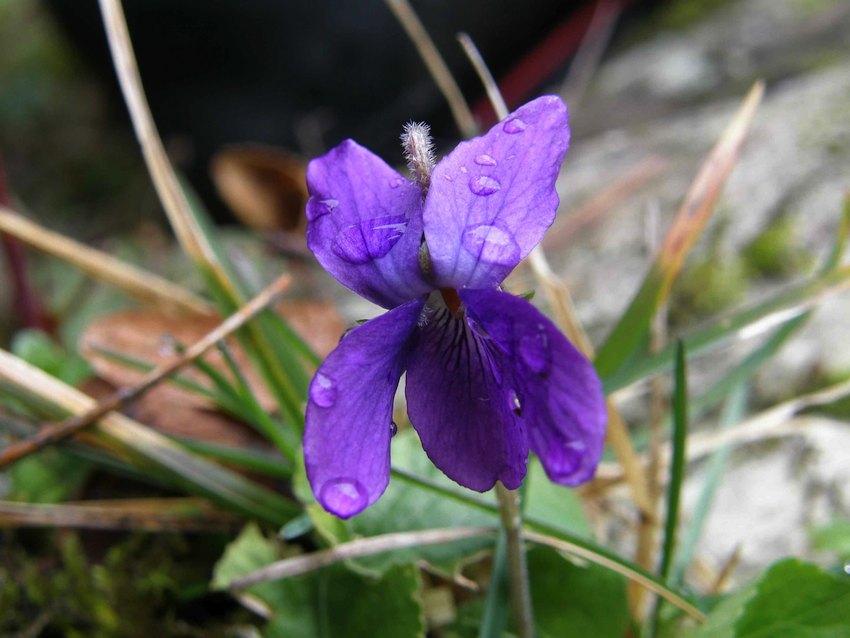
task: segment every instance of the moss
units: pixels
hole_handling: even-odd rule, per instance
[[[794,219],[789,216],[782,216],[766,228],[746,246],[743,252],[744,261],[750,273],[755,276],[774,278],[784,277],[807,269],[813,261],[812,255],[799,245]]]
[[[747,288],[747,271],[742,261],[735,257],[721,257],[714,254],[685,269],[673,289],[669,314],[671,326],[681,326],[711,315],[716,314],[733,306],[744,298]]]
[[[226,539],[203,535],[188,537],[171,534],[133,534],[116,537],[120,540],[104,548],[102,543],[115,540],[116,534],[92,533],[82,537],[72,533],[46,533],[37,547],[29,541],[26,547],[20,542],[24,537],[5,532],[0,544],[0,635],[26,635],[79,637],[146,636],[227,636],[230,623],[247,621],[246,613],[227,600],[205,601],[208,596],[206,586],[215,559],[221,552]],[[199,615],[196,607],[206,605]]]

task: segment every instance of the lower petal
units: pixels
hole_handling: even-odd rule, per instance
[[[406,394],[410,419],[420,438],[424,449],[433,463],[451,479],[468,488],[482,492],[491,489],[498,479],[510,489],[518,488],[525,474],[528,446],[523,423],[513,414],[515,394],[502,371],[505,364],[501,353],[490,350],[463,319],[457,319],[445,308],[434,311],[425,326],[420,328],[407,370]]]
[[[545,316],[524,299],[494,290],[466,290],[459,293],[470,317],[507,356],[519,395],[521,413],[526,425],[531,448],[539,457],[550,479],[562,485],[576,485],[591,479],[603,452],[606,420],[606,405],[601,383],[592,365]]]
[[[423,302],[417,299],[400,306],[358,327],[348,334],[320,366],[311,383],[306,413],[303,445],[307,475],[317,499],[326,510],[342,518],[353,516],[376,501],[384,491],[389,481],[393,398],[407,359],[408,343],[419,319]]]

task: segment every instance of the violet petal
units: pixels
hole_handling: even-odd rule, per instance
[[[562,485],[576,485],[591,479],[603,451],[606,420],[606,405],[601,383],[592,365],[545,316],[524,299],[494,290],[466,290],[459,293],[472,322],[476,322],[507,355],[512,364],[519,395],[520,409],[527,428],[530,447],[539,457],[550,479]]]
[[[421,195],[417,186],[400,175],[377,156],[350,140],[346,140],[323,156],[310,162],[307,172],[308,189],[311,196],[307,204],[307,243],[323,267],[341,283],[362,296],[386,308],[391,308],[425,293],[430,289],[421,276],[418,257],[422,234]]]
[[[505,364],[501,352],[491,350],[462,319],[455,319],[446,308],[434,311],[418,333],[407,371],[406,392],[409,416],[431,461],[451,479],[464,486],[481,492],[489,490],[498,479],[511,489],[517,488],[525,475],[528,451],[528,445],[523,424],[513,413],[513,389],[506,382],[502,369]]]
[[[349,333],[320,366],[310,385],[303,443],[307,475],[317,499],[325,509],[342,518],[353,516],[377,500],[389,482],[393,398],[406,362],[409,340],[416,327],[423,304],[422,300],[414,300],[366,322]]]
[[[423,211],[425,234],[437,287],[494,288],[531,251],[554,220],[559,201],[555,184],[569,141],[567,108],[559,98],[546,95],[523,106],[482,136],[461,143],[435,167]]]

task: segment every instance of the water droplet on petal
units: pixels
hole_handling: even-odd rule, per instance
[[[368,501],[368,495],[366,490],[358,480],[347,478],[337,478],[325,482],[319,493],[319,501],[329,510],[341,517],[346,518],[355,514],[364,508]]]
[[[513,413],[517,416],[522,416],[522,408],[521,403],[515,391],[511,390],[509,393],[510,403],[509,407]]]
[[[524,363],[535,373],[540,375],[544,375],[548,374],[551,362],[551,354],[548,341],[548,336],[543,326],[539,326],[539,330],[531,334],[524,335],[520,338],[519,345],[519,354]]]
[[[521,133],[526,130],[527,124],[519,118],[515,117],[506,121],[503,125],[503,129],[505,133],[512,134],[517,134]]]
[[[403,179],[397,177],[390,180],[389,183],[390,188],[395,189],[396,189],[403,183]]]
[[[473,194],[481,196],[488,196],[495,193],[501,189],[501,183],[494,178],[482,175],[471,179],[468,186]]]
[[[394,215],[365,220],[348,226],[339,231],[332,244],[332,250],[339,258],[354,264],[362,264],[382,257],[387,254],[403,235],[407,227],[407,221],[403,215]]]
[[[390,426],[390,436],[393,437],[398,433],[399,426],[398,425],[395,421],[391,421]]]
[[[474,160],[476,164],[483,166],[496,166],[497,162],[495,158],[488,154],[480,154]]]
[[[451,175],[444,173],[443,175],[444,179],[450,182],[454,181],[453,180],[453,178]]]
[[[328,212],[332,212],[339,205],[339,201],[335,199],[326,199],[324,200],[320,200],[320,203],[324,205]]]
[[[558,445],[554,445],[550,446],[546,453],[545,464],[549,474],[555,479],[567,479],[577,471],[580,467],[587,450],[586,445],[580,441],[573,441]]]
[[[466,167],[462,166],[460,168],[461,173],[467,174],[468,173],[468,169]]]
[[[329,377],[323,373],[317,372],[314,377],[309,390],[310,399],[319,407],[328,408],[334,404],[337,394],[337,390],[335,382]]]
[[[512,234],[495,225],[479,224],[467,228],[464,232],[462,238],[462,244],[469,252],[485,262],[503,265],[514,265],[518,262],[520,254],[520,248]]]
[[[504,159],[508,160],[512,160],[515,159],[516,155],[514,154],[510,154]]]

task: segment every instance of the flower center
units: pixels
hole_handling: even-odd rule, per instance
[[[451,313],[456,317],[458,316],[462,303],[459,297],[457,290],[452,288],[441,288],[440,293],[444,302]]]

